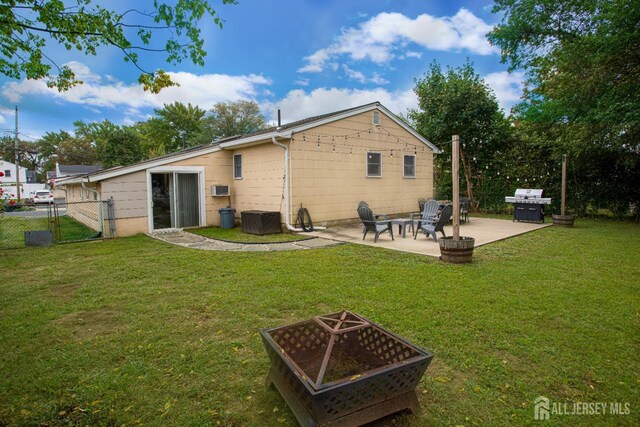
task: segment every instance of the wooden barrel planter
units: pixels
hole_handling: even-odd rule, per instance
[[[553,221],[553,226],[569,227],[573,227],[574,225],[575,215],[558,215],[554,214],[552,215]]]
[[[450,237],[444,237],[439,240],[441,255],[440,259],[444,262],[459,264],[464,263],[469,263],[472,261],[472,257],[475,241],[475,239],[470,237],[460,237],[459,240],[453,240],[453,237],[449,236]]]

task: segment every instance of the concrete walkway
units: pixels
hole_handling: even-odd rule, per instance
[[[162,232],[146,233],[149,237],[169,243],[184,247],[203,250],[220,251],[255,252],[301,250],[330,247],[342,244],[342,242],[320,238],[314,238],[292,242],[274,243],[233,243],[209,238],[191,233],[181,230],[171,230],[173,231]]]

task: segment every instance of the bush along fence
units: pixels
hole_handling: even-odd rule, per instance
[[[50,205],[30,205],[12,206],[0,212],[0,249],[11,249],[25,246],[25,232],[42,231],[50,231],[54,243],[61,243],[111,238],[115,237],[115,226],[113,204],[112,200],[106,201],[88,201],[69,203],[57,201]]]

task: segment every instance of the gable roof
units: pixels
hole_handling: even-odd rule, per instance
[[[87,174],[86,179],[91,182],[95,182],[117,176],[135,172],[185,159],[226,149],[266,142],[272,138],[290,138],[293,133],[299,132],[328,123],[376,109],[381,111],[421,142],[428,146],[435,153],[440,153],[439,149],[389,110],[377,101],[369,104],[320,115],[310,117],[278,126],[272,126],[252,133],[232,136],[217,140],[211,143],[189,148],[127,166],[120,166]],[[69,179],[65,179],[64,183],[80,182],[77,176]]]

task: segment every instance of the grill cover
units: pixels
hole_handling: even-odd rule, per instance
[[[282,233],[280,218],[280,212],[263,211],[257,210],[252,210],[250,211],[242,211],[241,213],[242,231],[247,233],[259,235]]]

